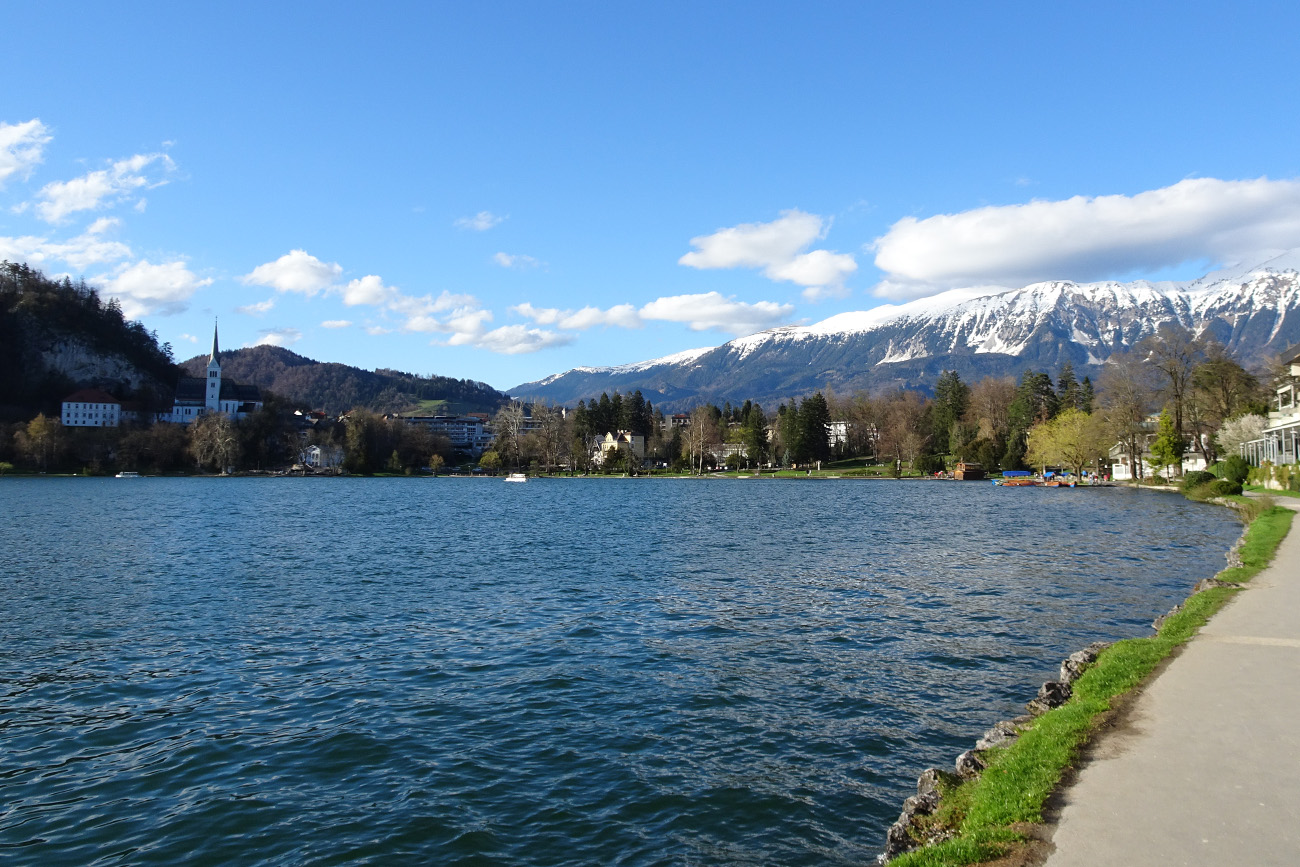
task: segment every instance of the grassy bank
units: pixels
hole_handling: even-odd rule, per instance
[[[1116,698],[1138,686],[1173,650],[1191,638],[1240,588],[1214,587],[1191,596],[1179,611],[1166,618],[1155,637],[1123,640],[1109,647],[1074,684],[1070,701],[1036,718],[1020,738],[1007,747],[988,751],[983,755],[989,766],[979,778],[954,785],[946,791],[933,821],[958,833],[953,839],[900,855],[889,863],[898,867],[951,867],[974,864],[1000,857],[1024,837],[1013,827],[1020,823],[1042,823],[1044,804]],[[1216,578],[1234,584],[1246,582],[1268,565],[1291,526],[1294,513],[1287,508],[1268,507],[1252,521],[1239,550],[1242,566],[1223,570]]]

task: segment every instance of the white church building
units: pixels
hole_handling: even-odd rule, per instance
[[[242,419],[262,408],[263,404],[259,388],[254,385],[241,385],[222,379],[217,327],[214,323],[214,333],[211,353],[204,377],[181,377],[177,385],[172,413],[165,420],[180,424],[189,424],[202,415],[214,412],[224,413],[233,420]]]

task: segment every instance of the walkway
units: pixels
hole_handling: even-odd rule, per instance
[[[1184,865],[1300,865],[1300,518],[1279,549],[1271,567],[1260,574],[1202,630],[1134,702],[1128,725],[1102,739],[1093,758],[1066,792],[1047,867],[1130,867]],[[1300,501],[1279,497],[1279,504],[1300,510]]]

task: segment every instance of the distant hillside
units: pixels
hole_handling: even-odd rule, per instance
[[[6,261],[0,264],[0,419],[27,420],[39,412],[57,413],[63,397],[81,387],[96,387],[123,399],[140,401],[147,406],[165,406],[178,376],[169,345],[159,345],[156,336],[139,322],[126,320],[117,301],[104,302],[93,287],[66,279],[54,281],[36,269]]]
[[[318,362],[283,348],[263,345],[220,353],[223,377],[242,383],[255,385],[295,402],[331,413],[341,413],[354,408],[363,407],[379,412],[398,412],[411,409],[424,402],[446,401],[446,410],[454,412],[494,412],[509,400],[506,395],[481,382],[443,377],[423,377],[387,369],[371,371],[338,363]],[[209,358],[205,353],[185,361],[181,365],[190,375],[202,376]]]
[[[721,345],[620,367],[582,367],[510,389],[513,395],[568,404],[606,392],[639,390],[660,409],[682,411],[704,402],[755,400],[767,406],[829,387],[841,392],[890,390],[900,387],[930,390],[943,370],[956,370],[967,383],[986,376],[1019,376],[1026,369],[1053,371],[1069,360],[1079,376],[1096,376],[1110,355],[1130,347],[1165,323],[1175,323],[1218,341],[1250,368],[1300,342],[1300,250],[1252,267],[1213,274],[1189,283],[1074,283],[1055,280],[980,298],[958,291],[902,305],[840,314],[813,325],[776,328]]]

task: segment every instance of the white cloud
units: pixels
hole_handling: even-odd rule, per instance
[[[510,269],[523,270],[542,267],[544,263],[531,256],[520,254],[513,255],[498,251],[493,257],[493,261],[502,267]]]
[[[845,280],[857,270],[857,262],[851,254],[839,254],[824,250],[804,251],[815,242],[824,238],[831,222],[819,216],[793,209],[783,212],[781,218],[768,223],[752,223],[719,230],[713,234],[692,238],[690,243],[697,249],[680,257],[678,263],[699,269],[762,268],[768,279],[792,282],[806,287],[820,289],[813,296],[822,297],[839,294]]]
[[[573,335],[514,324],[499,327],[493,330],[478,334],[467,332],[457,332],[446,342],[450,345],[470,345],[500,354],[525,354],[572,343],[574,339]]]
[[[340,289],[344,303],[349,306],[367,305],[374,306],[383,306],[397,294],[397,290],[383,284],[382,279],[376,275],[368,275],[359,279],[354,279]]]
[[[302,334],[297,328],[279,328],[259,331],[260,338],[253,345],[269,345],[282,347],[291,345],[301,340]]]
[[[455,227],[476,231],[486,231],[502,223],[507,217],[495,215],[486,210],[469,217],[458,218],[454,223]]]
[[[242,306],[236,308],[236,312],[246,315],[259,316],[269,311],[275,306],[275,299],[267,299],[263,301]]]
[[[40,218],[50,223],[58,223],[70,214],[110,206],[130,197],[139,190],[156,187],[168,183],[164,175],[174,170],[174,162],[165,153],[137,155],[111,163],[109,168],[90,172],[83,176],[69,181],[49,183],[42,188],[38,196],[43,200],[36,205]],[[152,167],[161,170],[162,174],[145,172]]]
[[[328,320],[321,322],[321,326],[328,329],[337,329],[349,327],[353,324],[350,320]]]
[[[1300,180],[1255,179],[1234,182],[1201,177],[1132,196],[1112,195],[989,207],[921,219],[903,218],[870,246],[887,278],[874,290],[877,296],[900,299],[927,295],[948,287],[984,284],[1016,287],[1048,279],[1097,280],[1203,260],[1248,262],[1300,246]]]
[[[154,265],[147,260],[119,268],[111,278],[103,281],[103,295],[118,298],[121,302],[124,314],[129,318],[136,318],[142,315],[156,313],[165,315],[177,313],[185,309],[187,300],[199,289],[212,283],[212,279],[200,279],[187,268],[184,262],[176,261]]]
[[[662,297],[643,306],[638,313],[644,319],[684,323],[694,331],[715,330],[738,335],[750,334],[779,324],[794,312],[793,305],[764,301],[749,303],[737,301],[715,292]]]
[[[642,327],[643,322],[635,307],[630,304],[615,305],[607,310],[589,306],[576,311],[533,307],[528,301],[510,308],[511,311],[532,320],[540,325],[553,325],[570,330],[583,330],[602,325],[633,329]]]
[[[44,267],[53,262],[61,262],[79,271],[93,265],[120,261],[132,257],[132,251],[129,246],[121,242],[104,238],[104,234],[117,227],[117,220],[97,220],[85,233],[65,241],[54,241],[42,236],[0,237],[0,258],[12,261],[22,261],[35,266]]]
[[[181,339],[182,339],[193,344],[197,344],[200,342],[200,338],[194,335],[183,333],[180,335]]]
[[[336,263],[325,263],[301,249],[296,249],[274,261],[260,265],[241,279],[247,285],[256,285],[269,287],[281,292],[297,292],[311,296],[330,286],[341,276],[343,269]]]
[[[0,188],[12,176],[18,176],[24,179],[30,176],[33,169],[42,162],[44,146],[51,140],[48,129],[38,118],[25,122],[14,124],[0,123]]]

